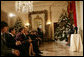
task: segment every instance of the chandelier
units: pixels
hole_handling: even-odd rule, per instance
[[[33,1],[16,1],[15,3],[16,11],[18,12],[27,13],[33,11]]]

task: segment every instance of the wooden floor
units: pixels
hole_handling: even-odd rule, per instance
[[[55,41],[53,42],[45,42],[40,46],[40,50],[43,52],[42,56],[83,56],[83,52],[73,52],[69,50],[71,48],[68,46],[66,46],[66,42],[64,41]]]

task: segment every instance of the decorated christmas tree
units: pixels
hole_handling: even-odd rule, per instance
[[[24,26],[21,19],[20,20],[19,16],[15,23],[14,28],[15,26],[16,33],[18,33],[20,28],[23,27],[24,27]]]
[[[58,39],[62,41],[62,40],[66,40],[67,42],[68,38],[68,34],[70,30],[70,27],[73,21],[73,19],[72,18],[68,18],[66,12],[65,14],[63,13],[60,17],[59,22],[58,20],[57,27],[55,33],[54,37],[55,35],[55,39]]]

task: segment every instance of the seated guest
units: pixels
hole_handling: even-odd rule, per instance
[[[33,35],[32,39],[37,41],[38,43],[38,48],[39,46],[39,41],[41,41],[41,39],[36,31],[33,31]]]
[[[38,55],[41,53],[38,46],[38,40],[36,39],[37,37],[34,32],[33,30],[28,36],[32,39],[33,49],[34,47],[34,52]]]
[[[29,40],[30,41],[28,41],[31,46],[29,47],[32,48],[28,50],[30,51],[29,54],[33,53],[34,56],[35,54],[35,53],[33,49],[32,41],[30,37],[28,36],[28,32],[26,28],[25,27],[24,32],[25,34],[23,35],[27,36],[25,38]]]
[[[17,46],[22,44],[21,43],[20,41],[16,41],[15,38],[15,29],[16,28],[12,27],[10,29],[9,27],[9,32],[7,40],[6,38],[7,42],[8,47],[12,48],[16,48],[17,50]]]
[[[22,56],[23,55],[21,51],[23,49],[21,45],[21,42],[20,41],[16,41],[15,38],[15,29],[16,28],[13,27],[9,28],[9,32],[7,36],[6,35],[7,45],[10,49],[11,48],[18,49],[20,52],[20,56]]]
[[[31,54],[32,50],[32,46],[33,47],[31,43],[29,43],[29,40],[26,36],[24,31],[24,27],[23,27],[19,29],[19,33],[17,34],[15,39],[17,40],[15,41],[21,41],[22,45],[24,48],[23,49],[25,50],[21,51],[24,53],[24,51],[27,56],[27,52],[28,53],[30,53],[28,55],[31,56],[32,52]],[[35,55],[34,52],[33,55]],[[30,52],[28,52],[28,51],[29,51]]]
[[[18,41],[18,40],[22,42],[23,41],[25,40],[24,31],[24,27],[23,27],[19,29],[19,33],[16,34],[16,39],[15,37],[16,41]]]
[[[6,22],[2,21],[1,24],[1,56],[19,56],[20,54],[19,50],[14,49],[12,48],[8,48],[6,44],[7,43],[5,38],[5,34],[8,30],[8,24]]]

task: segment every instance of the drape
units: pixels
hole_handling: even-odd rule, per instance
[[[68,12],[68,17],[70,17],[70,13],[74,14],[73,15],[74,23],[76,27],[77,25],[77,21],[76,12],[76,8],[75,1],[70,1],[68,4],[67,10]]]

